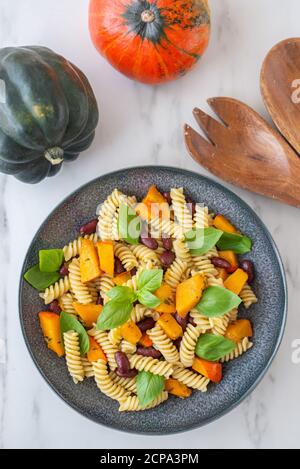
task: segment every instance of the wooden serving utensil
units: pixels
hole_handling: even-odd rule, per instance
[[[212,98],[208,100],[210,106],[219,117],[222,123],[214,119],[199,109],[194,109],[194,115],[198,124],[211,141],[207,140],[189,126],[185,124],[185,139],[187,147],[193,159],[220,178],[243,188],[300,208],[300,160],[298,156],[282,136],[273,129],[259,114],[242,102],[231,98]]]
[[[262,96],[266,107],[274,122],[280,131],[300,155],[300,56],[300,38],[293,38],[282,41],[273,47],[266,57],[262,66],[260,83]]]

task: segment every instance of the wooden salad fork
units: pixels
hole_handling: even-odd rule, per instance
[[[209,140],[205,139],[189,125],[185,125],[185,139],[188,150],[193,159],[220,178],[240,187],[300,208],[300,160],[298,156],[282,136],[265,121],[260,115],[247,105],[232,98],[218,97],[207,100],[210,106],[222,122],[218,121],[196,107],[193,112],[198,124]]]
[[[300,51],[300,38],[291,38],[280,42],[273,47],[265,58],[262,68],[260,81],[261,91],[265,106],[277,127],[295,150],[300,154]]]

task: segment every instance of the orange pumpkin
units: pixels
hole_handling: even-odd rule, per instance
[[[210,11],[207,0],[129,0],[125,2],[121,0],[90,0],[89,26],[92,39],[99,52],[118,70],[129,78],[148,84],[157,84],[170,81],[183,75],[194,66],[206,50],[209,41],[210,31]]]

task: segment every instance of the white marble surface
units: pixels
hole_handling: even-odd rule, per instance
[[[259,91],[259,73],[262,60],[271,46],[281,39],[299,35],[300,1],[293,0],[210,0],[213,16],[213,34],[209,49],[199,66],[190,74],[181,80],[159,88],[146,87],[132,82],[115,72],[95,51],[89,38],[87,27],[87,0],[14,0],[0,0],[0,46],[37,44],[46,45],[68,57],[86,72],[92,83],[100,104],[101,121],[93,147],[75,164],[64,169],[59,176],[36,186],[23,185],[12,178],[0,176],[0,339],[4,339],[6,346],[5,363],[0,364],[0,448],[107,448],[111,447],[132,448],[212,448],[299,447],[300,389],[300,366],[292,363],[292,342],[300,336],[299,291],[300,287],[299,210],[279,204],[236,188],[231,188],[251,205],[267,225],[279,247],[285,265],[289,287],[289,310],[287,328],[281,348],[270,370],[260,385],[244,403],[224,418],[204,428],[179,435],[164,437],[133,436],[106,429],[87,420],[72,410],[54,394],[40,376],[29,356],[19,327],[17,298],[19,275],[24,256],[33,235],[50,210],[64,197],[80,185],[99,175],[123,167],[144,164],[163,164],[189,168],[205,175],[204,170],[193,162],[187,154],[182,137],[183,122],[192,122],[191,111],[195,105],[206,107],[205,98],[217,95],[229,95],[243,100],[265,114]]]

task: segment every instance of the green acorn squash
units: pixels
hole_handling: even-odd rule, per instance
[[[34,184],[49,176],[54,176],[61,169],[63,162],[74,161],[80,153],[90,147],[93,140],[99,116],[97,103],[92,89],[85,75],[74,65],[61,56],[47,48],[36,46],[28,47],[11,47],[0,49],[0,76],[2,92],[0,96],[0,171],[6,174],[11,174],[21,181]]]

